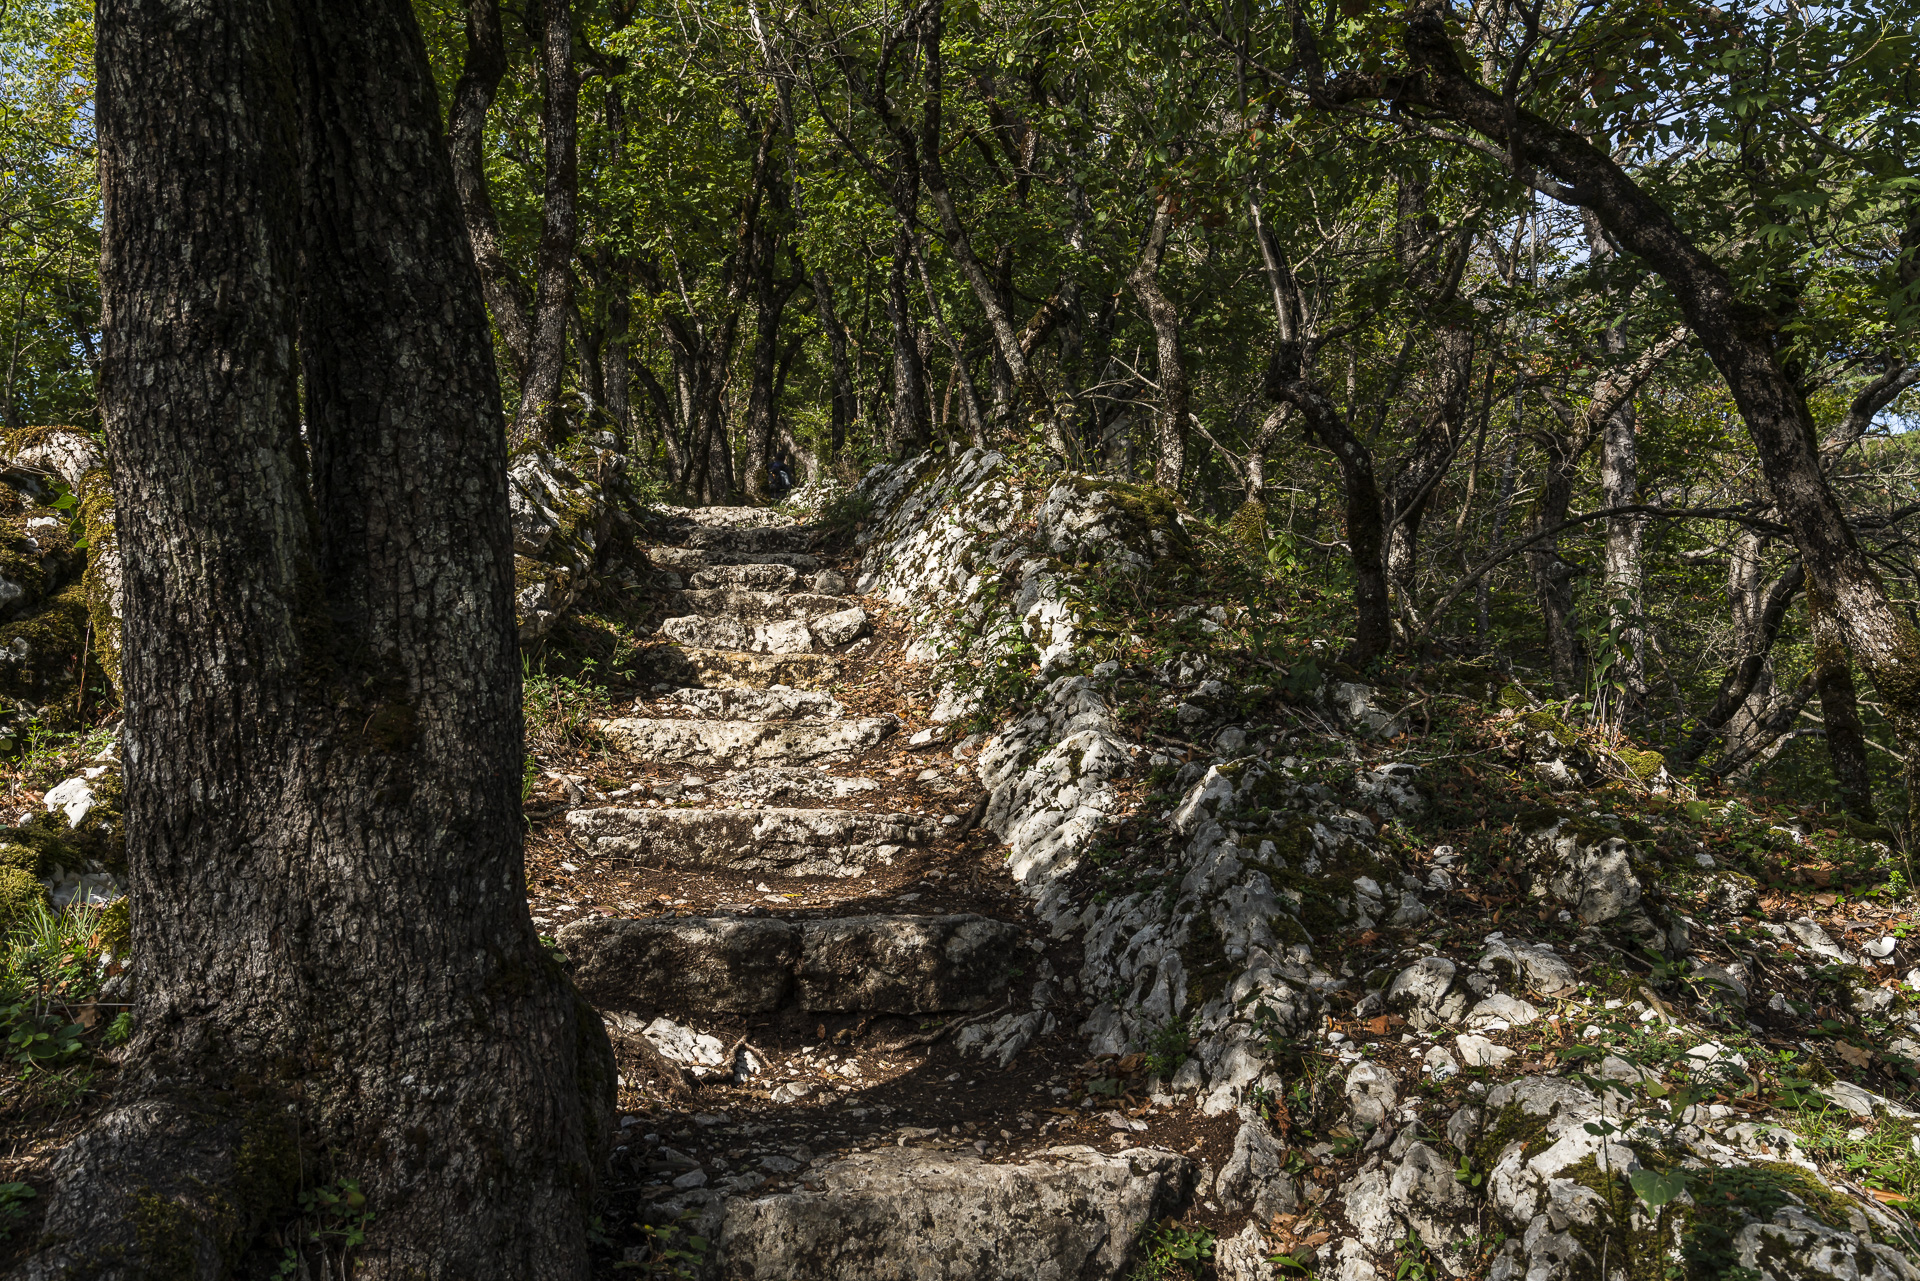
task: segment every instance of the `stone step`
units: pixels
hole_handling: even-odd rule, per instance
[[[788,566],[800,573],[810,574],[820,571],[824,563],[819,557],[810,554],[793,552],[733,552],[678,546],[660,546],[647,549],[647,560],[657,569],[686,573],[709,567],[758,564]]]
[[[663,619],[658,634],[688,647],[774,654],[798,654],[811,652],[818,641],[832,647],[852,641],[866,627],[867,617],[862,609],[854,607],[803,621],[795,618],[768,622],[747,622],[731,616],[689,615]]]
[[[824,721],[717,721],[628,718],[592,722],[594,727],[616,743],[626,753],[652,763],[706,767],[747,766],[757,764],[794,764],[819,760],[872,747],[894,731],[898,723],[892,716]]]
[[[919,816],[803,808],[669,809],[609,806],[573,809],[565,816],[571,838],[595,856],[632,860],[649,868],[665,867],[793,876],[851,877],[862,874],[875,864],[888,865],[905,846],[925,844],[937,830],[936,824]]]
[[[693,687],[676,690],[667,696],[667,700],[710,718],[723,720],[838,719],[844,715],[844,706],[826,692],[803,690],[778,685],[763,689],[712,689]]]
[[[751,624],[777,622],[791,619],[807,622],[829,615],[860,608],[854,599],[805,592],[787,593],[736,588],[688,590],[673,593],[662,602],[664,611],[677,615],[696,615],[709,618],[728,618]]]
[[[703,590],[719,589],[752,590],[779,593],[791,591],[800,577],[798,571],[791,566],[767,564],[747,564],[703,568],[691,571],[688,581],[690,587]]]
[[[711,527],[697,528],[689,532],[684,541],[685,546],[709,551],[762,553],[771,552],[804,553],[810,545],[813,531],[809,527],[790,526],[786,527]]]
[[[1010,981],[1019,929],[1010,923],[968,913],[942,916],[873,915],[800,921],[747,917],[588,918],[562,927],[557,936],[581,993],[599,1009],[632,1011],[683,1010],[732,1014],[768,1013],[795,1004],[809,1012],[913,1015],[990,1008]]]
[[[772,508],[729,506],[698,506],[660,509],[666,516],[700,527],[794,527],[793,517]]]
[[[642,651],[635,660],[636,671],[655,683],[670,686],[720,688],[766,688],[776,684],[805,689],[822,689],[840,677],[840,661],[831,655],[807,653],[789,654],[760,654],[744,651],[657,644]]]
[[[707,786],[710,793],[765,802],[808,799],[830,799],[837,800],[878,791],[881,786],[878,780],[866,777],[829,775],[815,769],[770,766],[756,768],[725,776]]]
[[[1183,1211],[1192,1196],[1197,1171],[1190,1159],[1170,1152],[1138,1148],[1107,1154],[1077,1146],[1054,1148],[1022,1163],[993,1164],[968,1153],[901,1147],[851,1155],[809,1174],[804,1189],[756,1197],[705,1189],[662,1200],[644,1211],[647,1219],[663,1229],[675,1224],[706,1239],[710,1248],[694,1267],[698,1281],[770,1281],[774,1278],[831,1278],[835,1281],[1005,1281],[1014,1277],[1061,1281],[1119,1281],[1133,1262],[1141,1226]]]

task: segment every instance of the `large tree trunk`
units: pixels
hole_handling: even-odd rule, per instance
[[[1156,484],[1177,492],[1183,475],[1190,427],[1190,393],[1182,356],[1179,311],[1158,280],[1171,227],[1173,194],[1165,191],[1157,197],[1142,254],[1126,281],[1140,300],[1156,336],[1156,371],[1160,380],[1161,406],[1155,421],[1157,451],[1154,476]]]
[[[522,760],[503,430],[489,331],[441,132],[426,50],[401,0],[317,0],[305,5],[184,6],[157,0],[104,0],[98,11],[99,117],[104,191],[105,409],[125,578],[125,784],[137,1026],[111,1109],[59,1158],[37,1277],[221,1277],[261,1228],[291,1212],[296,1191],[339,1174],[357,1180],[374,1215],[355,1272],[360,1278],[584,1278],[586,1213],[613,1103],[611,1054],[600,1025],[538,942],[525,907],[518,794]]]
[[[513,431],[515,444],[556,444],[565,436],[566,424],[561,397],[567,352],[566,334],[573,287],[572,261],[576,239],[578,170],[577,161],[578,78],[573,67],[572,0],[541,0],[542,123],[544,168],[542,233],[539,250],[537,290],[529,351]]]
[[[453,92],[448,144],[465,224],[487,302],[516,380],[524,378],[532,342],[529,299],[518,277],[500,249],[500,232],[486,179],[484,151],[485,122],[507,64],[498,0],[468,0],[465,18],[467,50],[462,72]]]
[[[1573,131],[1506,102],[1463,69],[1446,28],[1447,0],[1419,0],[1409,11],[1405,45],[1416,76],[1396,76],[1395,95],[1431,107],[1505,146],[1516,164],[1545,171],[1559,181],[1562,199],[1592,209],[1616,241],[1660,273],[1704,349],[1719,369],[1747,427],[1781,521],[1791,530],[1817,608],[1830,613],[1848,649],[1873,680],[1905,754],[1910,830],[1920,807],[1920,631],[1896,609],[1856,538],[1824,473],[1811,417],[1800,387],[1781,365],[1780,318],[1741,300],[1725,270],[1607,155]],[[1375,77],[1364,77],[1332,95],[1378,97],[1385,89]]]

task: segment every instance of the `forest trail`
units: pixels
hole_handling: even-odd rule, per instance
[[[846,596],[848,574],[810,550],[814,531],[757,508],[706,508],[675,518],[673,543],[648,552],[669,587],[652,695],[595,727],[611,750],[595,774],[558,775],[568,803],[548,812],[529,853],[530,904],[539,929],[555,933],[583,993],[604,1015],[620,1061],[622,1122],[605,1197],[603,1266],[660,1263],[670,1223],[711,1243],[687,1270],[708,1277],[1115,1276],[1141,1223],[1184,1209],[1200,1161],[1231,1148],[1235,1118],[1202,1119],[1144,1096],[1142,1057],[1092,1062],[1074,1044],[1086,1007],[1073,985],[1079,956],[1034,923],[1007,873],[1000,843],[977,826],[984,799],[971,765],[978,737],[954,744],[927,717],[926,668],[904,659],[905,636],[875,603]]]

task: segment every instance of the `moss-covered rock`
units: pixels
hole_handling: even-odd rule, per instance
[[[1248,498],[1229,519],[1225,530],[1228,540],[1248,559],[1256,561],[1264,554],[1267,534],[1267,515],[1265,505],[1257,500]]]
[[[46,887],[34,873],[16,866],[0,866],[0,936],[8,933],[27,918],[35,907],[50,907],[50,898]]]

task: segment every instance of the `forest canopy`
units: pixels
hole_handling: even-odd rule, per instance
[[[473,0],[414,6],[435,69],[461,208],[488,306],[515,449],[618,449],[645,497],[682,502],[767,502],[780,456],[828,497],[880,460],[973,445],[1174,490],[1193,514],[1242,529],[1289,584],[1289,619],[1356,670],[1420,649],[1495,656],[1563,713],[1656,748],[1675,772],[1705,769],[1835,796],[1863,822],[1894,815],[1920,703],[1898,680],[1920,597],[1911,525],[1920,508],[1910,424],[1920,372],[1920,90],[1913,4],[1371,3],[802,4]],[[93,153],[91,7],[62,0],[14,0],[0,14],[0,348],[5,426],[96,425],[100,195]]]

